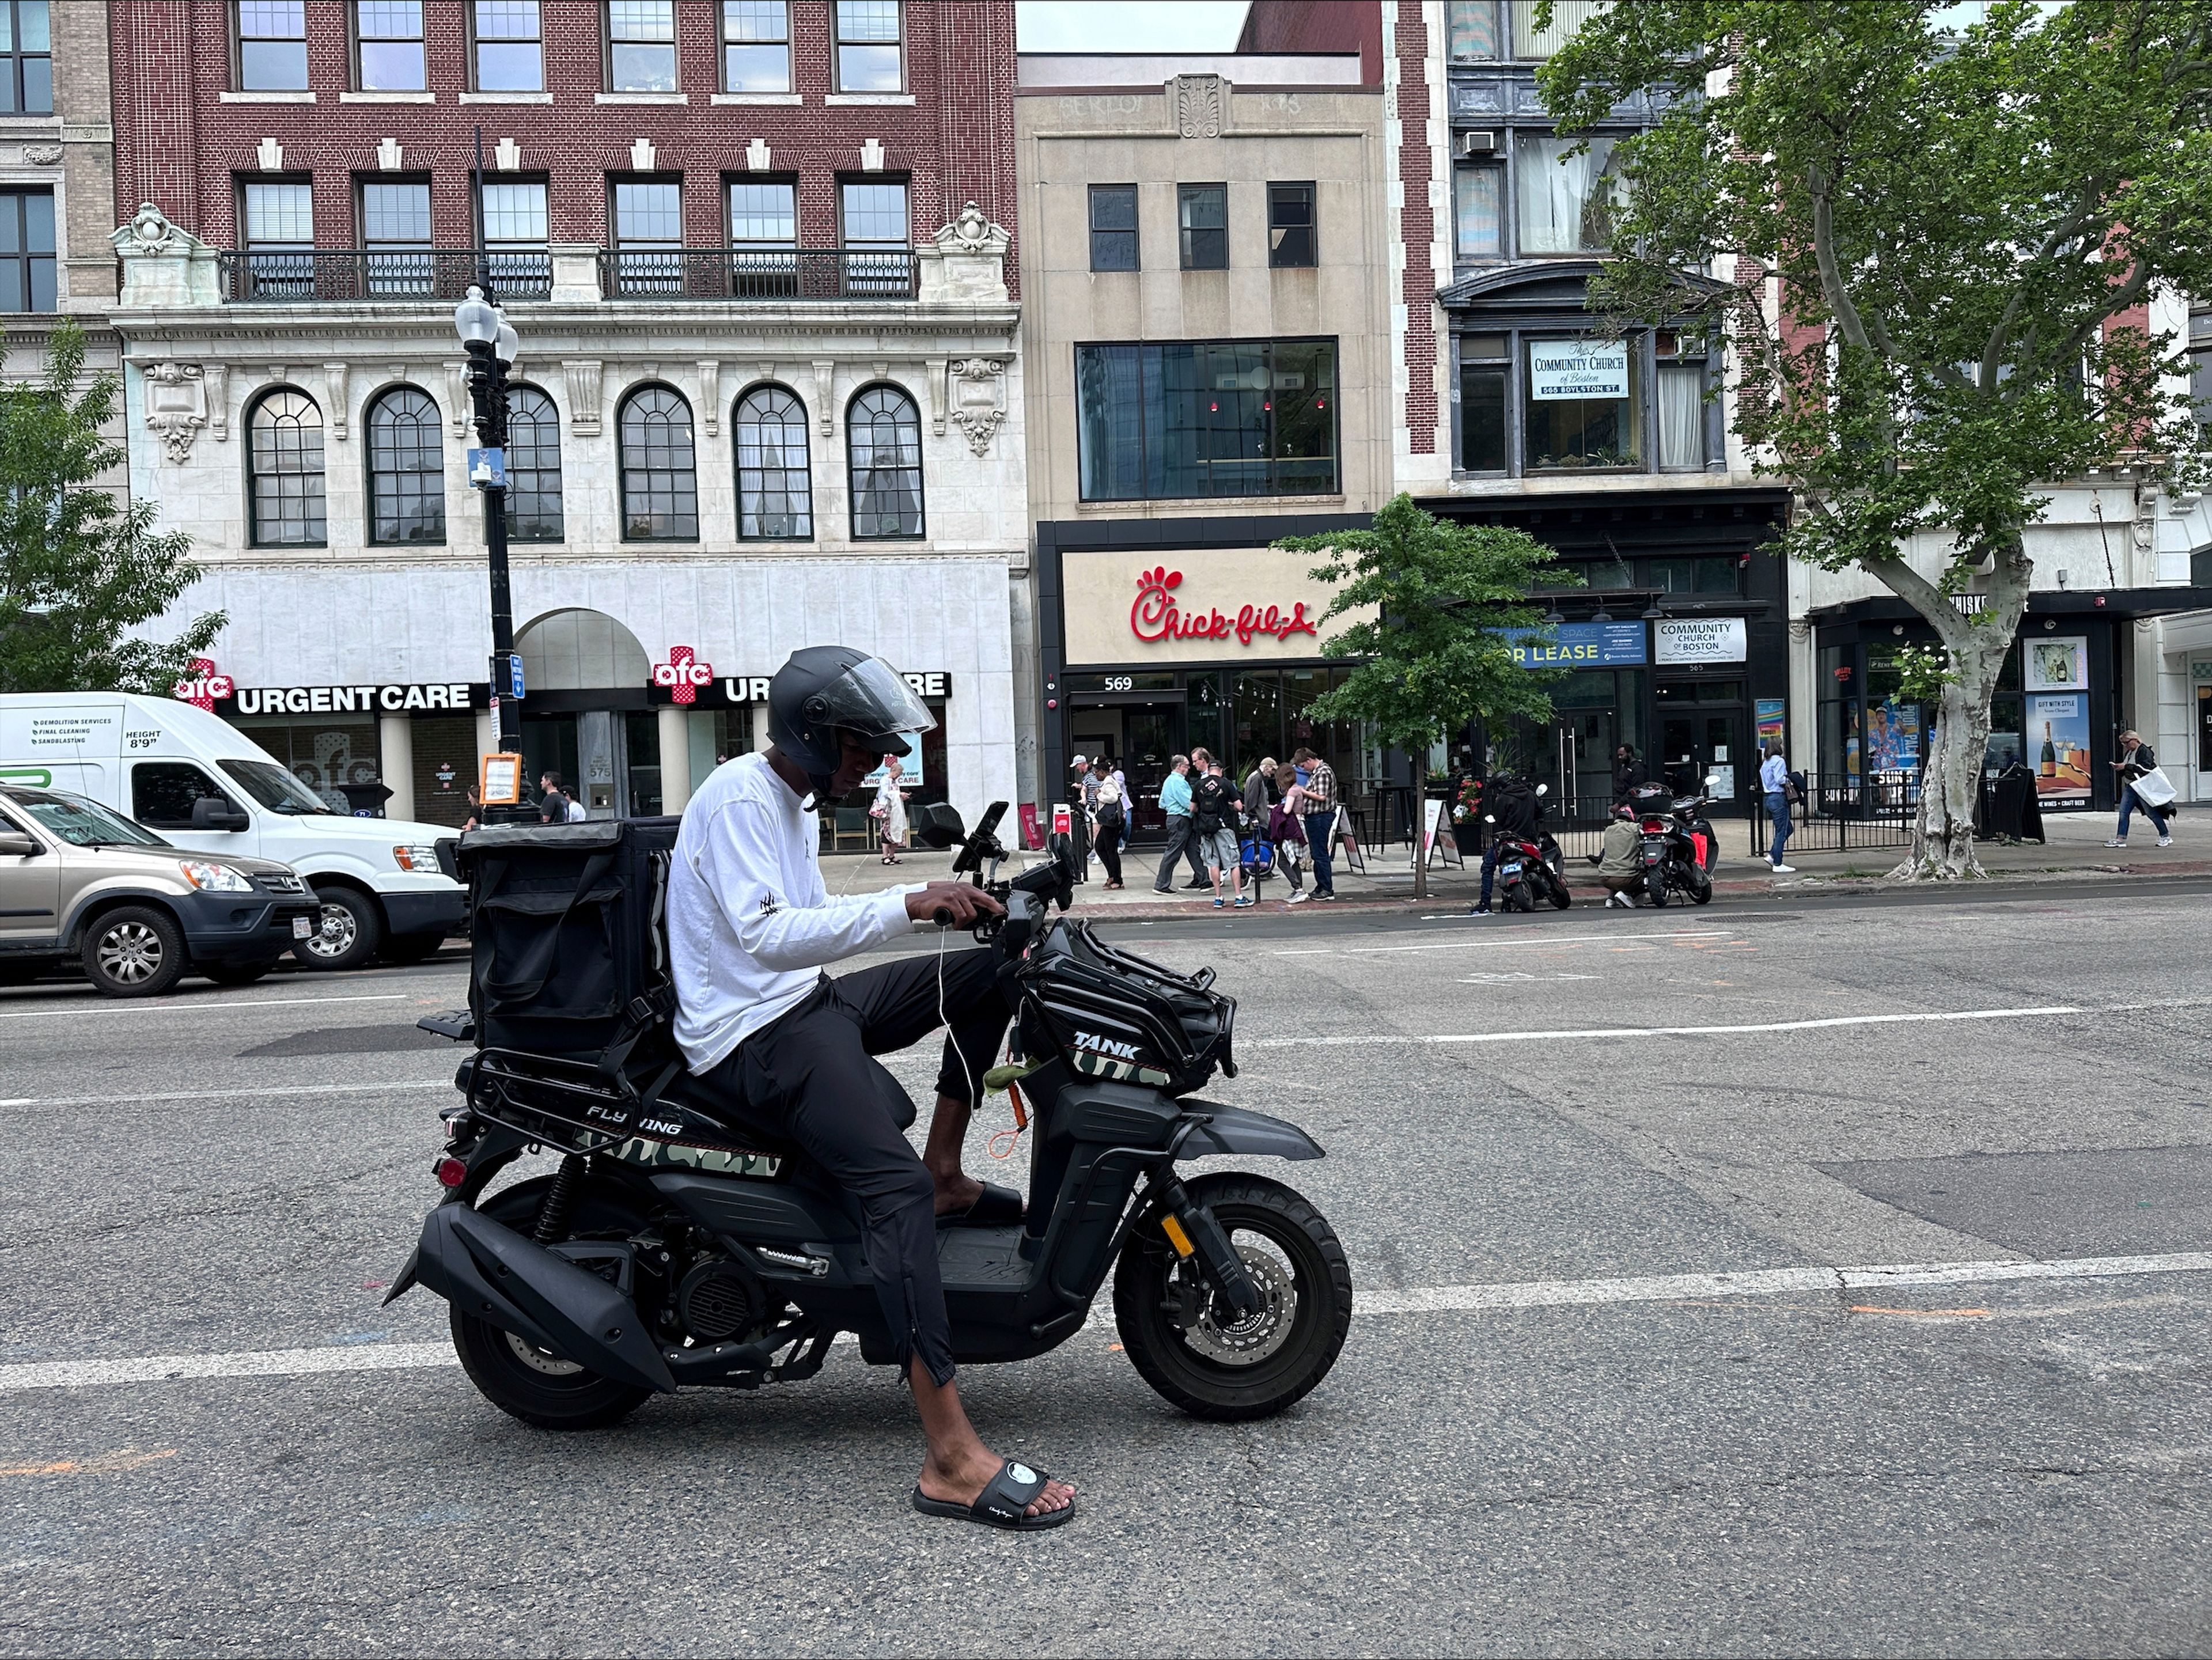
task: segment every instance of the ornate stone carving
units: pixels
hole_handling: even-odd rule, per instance
[[[1003,402],[1005,359],[975,357],[954,361],[950,366],[951,403],[950,419],[964,432],[973,454],[984,456],[1006,416]]]
[[[449,386],[447,405],[451,417],[452,436],[457,441],[466,441],[473,435],[473,401],[470,388],[470,366],[466,360],[448,361],[447,367]]]
[[[34,166],[49,167],[59,164],[63,155],[63,147],[58,143],[26,143],[21,151],[25,163]]]
[[[563,360],[562,365],[569,392],[571,431],[580,436],[597,436],[601,429],[601,403],[604,364],[600,360]]]
[[[181,464],[188,459],[194,440],[207,421],[206,390],[202,368],[197,364],[163,362],[148,366],[144,371],[146,419],[148,428],[161,440],[170,462]]]
[[[144,202],[131,220],[112,239],[121,258],[177,255],[185,252],[192,239],[172,223],[155,204]]]
[[[949,359],[941,356],[925,358],[925,374],[933,435],[941,436],[945,433],[947,416],[945,384]]]
[[[376,153],[379,169],[384,171],[398,171],[404,165],[403,146],[396,138],[387,136],[380,140]]]
[[[990,222],[975,202],[969,200],[952,222],[939,229],[931,242],[916,250],[920,264],[919,298],[926,301],[1003,302],[1008,298],[1003,265],[1012,240],[1009,232]]]
[[[227,441],[229,433],[227,387],[229,368],[226,363],[216,362],[203,365],[205,402],[210,433],[217,441]]]
[[[284,167],[284,152],[283,143],[274,137],[264,137],[258,143],[256,151],[256,164],[264,172],[281,172]]]
[[[343,362],[327,362],[324,365],[325,417],[328,432],[333,440],[343,442],[349,437],[349,366]]]
[[[1224,82],[1219,76],[1176,76],[1174,80],[1176,119],[1178,135],[1185,138],[1220,137],[1224,125]]]
[[[701,426],[707,436],[720,436],[720,364],[719,361],[702,360],[696,365],[699,375]]]
[[[501,137],[494,149],[494,165],[496,170],[502,172],[514,172],[520,169],[522,163],[521,149],[519,143],[512,136]]]
[[[836,431],[836,408],[834,398],[835,366],[834,360],[813,360],[811,363],[815,389],[815,401],[818,417],[820,435],[825,439],[834,437]]]

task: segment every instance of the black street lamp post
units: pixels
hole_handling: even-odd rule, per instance
[[[477,482],[483,496],[489,575],[492,646],[489,681],[497,727],[497,747],[502,752],[520,753],[520,707],[514,692],[513,623],[508,564],[504,459],[509,413],[508,371],[519,350],[519,336],[477,285],[472,286],[454,313],[455,327],[468,353],[474,423],[482,450],[501,453],[496,473],[482,462]]]

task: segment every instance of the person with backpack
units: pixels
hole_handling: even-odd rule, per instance
[[[1202,848],[1213,893],[1213,909],[1249,907],[1255,902],[1243,892],[1242,860],[1237,833],[1241,801],[1224,775],[1224,766],[1202,748],[1191,752],[1196,779],[1193,786],[1193,818],[1194,832]],[[1222,879],[1224,869],[1230,873],[1233,901],[1224,900]]]
[[[678,1009],[673,1035],[685,1062],[731,1129],[794,1145],[849,1200],[896,1362],[918,1404],[927,1447],[917,1487],[926,1499],[968,1506],[1011,1468],[1030,1473],[986,1449],[961,1406],[938,1254],[939,1225],[1015,1224],[1024,1214],[1019,1195],[969,1179],[960,1166],[971,1110],[1012,1018],[991,950],[915,952],[830,978],[823,967],[915,931],[943,909],[960,928],[1005,907],[978,888],[950,879],[832,898],[821,876],[818,804],[843,799],[888,755],[905,756],[936,722],[899,672],[881,659],[850,648],[816,647],[795,653],[769,685],[769,750],[738,757],[710,775],[683,813],[670,870],[667,927]],[[934,1119],[922,1154],[906,1140],[916,1108],[878,1055],[914,1044],[945,1025]],[[1073,1487],[1042,1477],[1025,1517],[1072,1513]]]
[[[561,773],[550,769],[541,774],[538,808],[541,824],[556,824],[570,822],[571,798],[562,790]]]
[[[1480,806],[1488,838],[1480,868],[1481,883],[1478,903],[1468,914],[1482,917],[1492,915],[1492,903],[1497,866],[1505,848],[1516,840],[1534,840],[1537,830],[1537,799],[1528,781],[1507,769],[1495,771],[1485,787]]]
[[[1158,800],[1166,822],[1167,842],[1158,862],[1153,891],[1163,895],[1173,891],[1173,879],[1180,860],[1188,860],[1193,878],[1187,886],[1200,890],[1207,885],[1193,825],[1192,809],[1194,780],[1190,757],[1177,753],[1171,759],[1170,774],[1162,782]]]

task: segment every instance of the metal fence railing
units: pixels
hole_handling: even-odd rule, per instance
[[[624,248],[603,251],[600,259],[602,292],[606,297],[678,300],[905,300],[914,296],[916,260],[910,249],[839,247],[824,249],[687,248]]]
[[[360,301],[449,301],[460,300],[486,266],[500,299],[544,299],[551,290],[550,253],[537,251],[494,251],[481,256],[473,249],[319,249],[222,251],[217,255],[223,294],[231,301],[264,303],[343,303]]]
[[[1910,845],[1918,803],[1919,777],[1917,771],[1898,770],[1868,775],[1808,775],[1808,800],[1792,811],[1793,830],[1786,848],[1790,852],[1846,852],[1859,849],[1896,848]],[[1772,828],[1763,795],[1753,793],[1748,805],[1750,852],[1762,858],[1771,847]]]

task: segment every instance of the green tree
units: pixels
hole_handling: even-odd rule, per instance
[[[2212,292],[2212,0],[2003,0],[1969,28],[1948,27],[1939,0],[1634,0],[1593,18],[1539,74],[1544,97],[1565,131],[1587,131],[1639,88],[1668,100],[1657,124],[1614,149],[1627,189],[1615,212],[1612,258],[1589,302],[1614,323],[1706,317],[1730,338],[1741,392],[1734,423],[1768,473],[1787,480],[1802,505],[1779,550],[1827,569],[1861,569],[1911,605],[1936,633],[1943,661],[1918,679],[1937,708],[1912,850],[1895,875],[1926,879],[1980,875],[1971,831],[1996,679],[2027,600],[2033,571],[2024,533],[2047,503],[2049,484],[2127,458],[2192,473],[2204,459],[2170,358],[2175,342],[2127,317],[2160,284]],[[1934,569],[1907,562],[1905,541],[1925,532],[1950,538]],[[1969,617],[1954,600],[1983,578],[1984,609]]]
[[[1401,493],[1376,514],[1372,528],[1280,539],[1274,547],[1324,556],[1310,575],[1336,587],[1322,623],[1358,612],[1372,613],[1326,638],[1322,648],[1328,656],[1358,660],[1344,683],[1308,707],[1313,721],[1367,722],[1384,742],[1407,751],[1419,764],[1431,745],[1480,715],[1486,722],[1548,719],[1552,708],[1543,684],[1554,677],[1519,666],[1507,630],[1542,630],[1544,613],[1528,599],[1532,587],[1573,586],[1581,579],[1546,545],[1517,529],[1461,524],[1430,514]],[[1426,893],[1425,860],[1415,866],[1415,896]]]
[[[227,620],[221,612],[201,616],[169,644],[133,637],[132,630],[167,611],[197,580],[188,534],[155,532],[154,504],[141,500],[126,505],[96,479],[123,461],[124,451],[102,435],[119,395],[118,376],[104,373],[82,385],[86,347],[82,331],[67,321],[52,330],[43,380],[0,386],[0,692],[115,690],[166,696]]]

